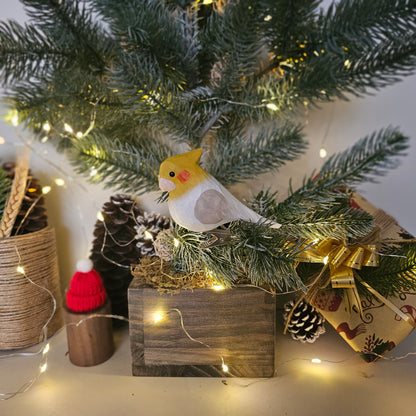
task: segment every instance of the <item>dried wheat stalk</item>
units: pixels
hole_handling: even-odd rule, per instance
[[[29,154],[26,148],[23,155],[18,158],[15,169],[15,175],[12,184],[9,198],[4,211],[0,226],[0,238],[10,236],[18,213],[20,209],[25,192],[27,183],[29,164]]]

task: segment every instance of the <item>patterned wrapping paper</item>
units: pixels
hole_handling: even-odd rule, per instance
[[[374,298],[361,298],[362,314],[355,310],[349,311],[345,300],[334,291],[320,291],[314,300],[313,304],[328,321],[354,350],[361,353],[366,361],[370,362],[392,349],[413,331],[416,320],[416,293],[402,293],[399,297],[387,299],[412,319],[405,321],[384,303]]]
[[[375,297],[361,297],[360,301],[362,309],[361,313],[355,308],[350,308],[346,296],[342,297],[335,290],[321,290],[311,302],[354,350],[361,353],[366,362],[371,362],[392,349],[408,336],[415,329],[416,317],[416,292],[405,292],[396,297],[390,297],[384,301]],[[375,223],[380,229],[380,241],[391,239],[400,239],[402,234],[409,234],[397,224],[396,220],[381,210],[376,208],[359,195],[354,195],[354,201],[358,206],[373,215]]]

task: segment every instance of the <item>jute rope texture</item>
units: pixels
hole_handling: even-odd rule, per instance
[[[49,336],[62,326],[61,298],[56,250],[55,232],[50,226],[33,233],[0,239],[0,350],[21,348],[36,344],[41,341],[42,333],[42,328],[48,320],[53,310],[53,301],[47,291],[41,288],[47,288],[53,295],[57,302],[58,308],[48,327]],[[18,265],[24,268],[24,274],[20,273],[17,269]]]

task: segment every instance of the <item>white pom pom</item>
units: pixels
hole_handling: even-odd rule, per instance
[[[78,261],[76,267],[78,272],[86,273],[90,272],[93,268],[93,264],[91,260],[87,259],[83,259]]]

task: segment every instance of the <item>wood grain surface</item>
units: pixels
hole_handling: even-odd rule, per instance
[[[140,287],[140,282],[134,278],[129,289],[129,312],[133,375],[166,376],[211,376],[270,377],[274,375],[275,351],[275,297],[256,288],[246,287],[238,287],[217,292],[210,289],[184,290],[176,294],[162,294],[155,289]],[[162,313],[163,319],[156,323],[154,319],[155,313]],[[222,358],[229,368],[229,372],[225,374],[222,368]]]

